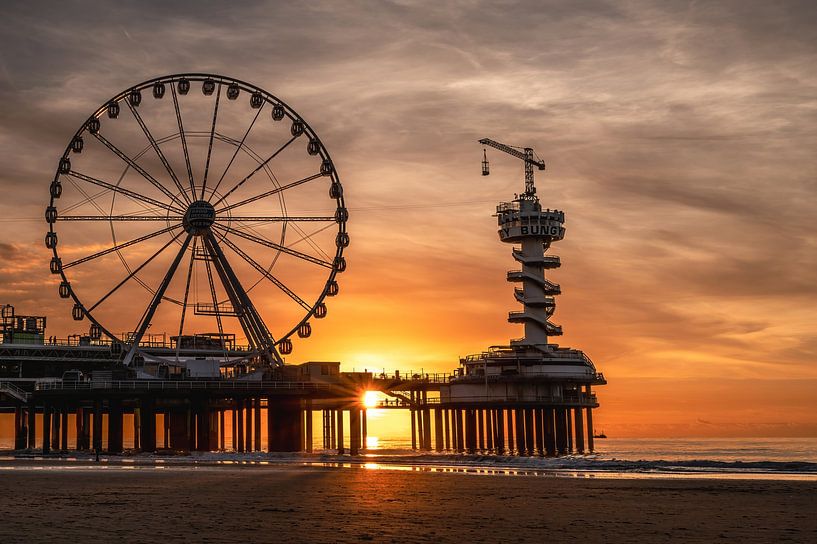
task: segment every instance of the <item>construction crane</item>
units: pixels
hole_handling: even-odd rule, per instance
[[[508,154],[524,161],[525,165],[525,191],[524,196],[531,198],[535,198],[534,173],[533,167],[535,166],[540,170],[545,170],[545,162],[537,157],[532,148],[524,148],[503,144],[487,138],[479,139],[479,143],[495,148]],[[487,151],[484,149],[484,157],[482,163],[482,175],[489,175],[489,164],[487,158]]]

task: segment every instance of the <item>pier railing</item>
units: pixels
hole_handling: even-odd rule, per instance
[[[395,382],[410,382],[423,383],[444,384],[448,383],[459,375],[452,373],[429,373],[409,371],[410,372],[401,372],[397,371],[393,373],[372,373],[372,378],[375,380]]]
[[[87,390],[102,389],[106,390],[149,391],[200,390],[234,390],[238,391],[247,390],[322,390],[331,389],[334,385],[327,383],[305,382],[271,381],[197,381],[153,380],[108,380],[103,381],[67,381],[37,382],[36,391],[69,390]]]
[[[93,339],[87,336],[71,335],[66,338],[59,338],[55,336],[45,337],[39,342],[34,342],[29,344],[21,342],[4,342],[0,338],[0,345],[10,346],[28,346],[33,345],[46,347],[67,348],[83,347],[88,348],[110,348],[113,342],[109,338]],[[138,347],[152,349],[176,349],[176,343],[175,338],[168,338],[163,335],[159,335],[155,337],[143,338]],[[196,350],[223,351],[223,347],[215,345],[202,345],[197,347],[193,346],[186,347],[182,345],[182,351]],[[249,352],[253,349],[248,345],[242,345],[228,342],[227,352]],[[126,344],[133,341],[128,335],[123,333],[116,341]]]
[[[505,360],[509,363],[528,360],[524,357],[520,357],[511,349],[506,349],[498,348],[496,349],[479,353],[467,355],[461,359],[467,362],[481,362],[487,359],[496,360]],[[579,360],[593,366],[592,360],[585,354],[578,350],[571,350],[563,352],[553,350],[548,352],[546,356],[542,358],[543,362],[556,359],[569,360]],[[510,341],[513,342],[521,342],[525,338],[521,338]]]
[[[477,395],[443,399],[436,397],[431,397],[413,404],[402,399],[385,399],[378,402],[376,408],[404,408],[417,407],[421,408],[430,405],[467,404],[481,404],[485,403],[500,404],[541,403],[546,403],[555,405],[586,406],[594,407],[598,405],[596,395],[574,397],[566,396],[557,397],[540,395],[528,397],[494,397],[482,395]]]

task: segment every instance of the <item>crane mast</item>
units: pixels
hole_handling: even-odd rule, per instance
[[[540,170],[545,170],[545,162],[542,160],[536,160],[533,148],[519,148],[500,143],[487,138],[479,139],[479,143],[492,147],[524,161],[525,175],[525,190],[523,197],[534,200],[536,191],[534,184],[534,165]],[[483,175],[488,175],[487,157],[483,162]]]

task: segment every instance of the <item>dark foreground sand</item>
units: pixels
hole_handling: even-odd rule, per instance
[[[221,467],[154,470],[109,469],[23,470],[0,469],[0,543],[33,542],[256,542],[537,542],[817,542],[817,482],[693,480],[628,480],[426,473],[338,468]]]

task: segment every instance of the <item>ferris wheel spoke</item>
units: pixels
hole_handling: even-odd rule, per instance
[[[318,253],[322,255],[325,259],[330,260],[331,258],[319,245],[314,242],[313,237],[333,226],[330,224],[325,226],[309,234],[305,233],[295,222],[292,225],[297,232],[301,234],[300,238],[290,243],[288,247],[292,247],[297,244],[304,241]]]
[[[179,330],[176,343],[176,358],[178,361],[181,339],[183,332],[187,306],[193,269],[195,258],[197,242],[197,238],[194,238],[191,252],[185,286],[185,291],[181,311]]]
[[[151,262],[168,247],[178,239],[182,235],[182,231],[176,235],[146,260],[138,267],[132,271],[112,289],[102,297],[102,298],[89,308],[86,311],[90,313],[112,295],[120,288],[142,270],[146,266]]]
[[[336,222],[336,218],[333,216],[231,216],[227,221],[244,222],[256,222],[260,223],[275,222]]]
[[[83,199],[65,208],[62,213],[70,212],[80,208],[89,203],[98,209],[95,201],[111,191],[105,189],[94,194],[89,195],[83,191],[79,191],[84,197]],[[164,204],[162,208],[155,207],[151,208],[146,205],[140,200],[134,200],[132,201],[143,209],[126,215],[136,215],[144,212],[155,214],[165,209]],[[71,180],[73,185],[74,180]],[[103,210],[101,213],[105,213]]]
[[[67,175],[86,182],[106,189],[113,192],[121,194],[135,200],[169,211],[177,213],[183,213],[182,210],[166,204],[154,199],[124,188],[79,172],[70,170]]]
[[[84,198],[75,203],[71,205],[66,207],[63,211],[63,213],[72,211],[81,207],[87,204],[94,202],[99,198],[110,192],[109,190],[105,189],[90,195],[86,193],[83,194]],[[141,202],[137,201],[139,205],[144,206],[145,211],[149,209]]]
[[[273,275],[264,267],[242,250],[238,246],[228,239],[224,237],[223,242],[248,263],[270,281],[307,311],[311,311],[312,307],[290,289],[286,285]]]
[[[270,248],[274,249],[301,259],[314,264],[327,268],[333,268],[333,263],[322,260],[290,248],[227,226],[216,224],[214,226],[228,233]]]
[[[240,187],[260,170],[265,167],[273,159],[289,146],[292,142],[296,140],[298,136],[293,136],[284,144],[266,159],[262,162],[251,172],[241,180],[232,188],[222,196],[221,196],[217,202],[212,205],[216,206],[219,204]]]
[[[166,228],[149,234],[114,246],[85,257],[76,260],[63,265],[62,266],[63,269],[67,269],[84,263],[136,244],[143,242],[169,232],[181,226],[181,224],[176,224]]]
[[[179,134],[183,149],[188,177],[191,190],[191,200],[195,198],[196,192],[193,177],[189,153],[186,136],[184,131],[183,122],[178,101],[175,85],[170,85],[177,122],[179,129]]]
[[[104,145],[154,186],[171,200],[176,202],[185,208],[185,203],[181,201],[158,181],[128,156],[98,132],[92,135],[99,140]]]
[[[147,308],[140,321],[130,349],[123,362],[125,366],[129,365],[137,350],[143,336],[151,322],[158,306],[161,302],[167,289],[175,274],[177,268],[189,245],[193,235],[188,233],[188,234],[165,275],[151,302]]]
[[[217,210],[218,213],[222,213],[251,203],[285,191],[289,189],[319,178],[325,175],[321,173],[315,174],[276,188],[266,192],[238,202]]]
[[[192,201],[187,196],[177,176],[173,170],[157,142],[144,122],[137,109],[131,104],[130,100],[125,100],[125,102],[140,126],[146,137],[170,176],[176,186],[188,202]]]
[[[101,215],[106,213],[96,201],[97,200],[91,198],[85,190],[73,179],[67,178],[74,187],[85,199],[85,200],[90,202],[91,206],[97,210]],[[56,219],[60,220],[59,213]]]
[[[312,238],[332,227],[334,223],[330,223],[308,234],[295,222],[289,224],[302,236],[286,246],[292,248],[296,245],[304,241],[318,254],[328,261],[332,259],[319,245],[314,242]],[[254,227],[258,226],[263,226],[264,222],[250,223],[248,224],[239,222],[234,227],[243,232],[248,231],[262,239],[269,240]]]
[[[212,121],[208,145],[208,149],[201,191],[200,200],[204,200],[209,171],[210,163],[215,131],[220,99],[220,94],[222,85],[219,81],[217,89]]]
[[[84,215],[58,216],[57,221],[103,221],[108,222],[112,221],[121,222],[150,222],[154,221],[163,222],[175,221],[182,222],[183,216],[140,215],[139,215],[99,215],[98,216]]]
[[[235,147],[235,150],[231,158],[211,194],[210,199],[212,199],[212,197],[218,189],[238,154],[242,148],[247,137],[251,131],[261,112],[266,102],[264,102],[258,110],[255,116],[241,139]]]

